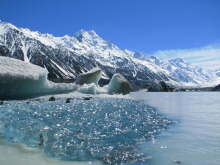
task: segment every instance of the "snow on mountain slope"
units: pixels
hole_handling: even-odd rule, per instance
[[[186,62],[182,59],[180,58],[172,59],[168,61],[162,61],[159,59],[155,57],[150,57],[148,60],[159,66],[167,71],[169,75],[176,79],[178,82],[182,82],[184,85],[191,86],[196,86],[194,85],[203,86],[207,86],[215,84],[219,80],[216,75],[212,72],[204,69],[197,66],[195,66]]]
[[[193,68],[187,69],[178,65],[173,61],[167,63],[159,60],[153,60],[153,58],[142,60],[146,57],[142,54],[126,50],[122,50],[115,45],[109,42],[104,40],[93,31],[86,31],[82,30],[74,35],[70,36],[66,35],[62,37],[58,37],[48,34],[43,34],[39,32],[34,32],[25,28],[18,28],[10,23],[0,22],[0,56],[8,56],[38,65],[47,69],[49,73],[48,76],[50,80],[57,82],[72,82],[80,74],[92,69],[93,68],[98,67],[104,71],[103,78],[100,83],[106,84],[112,76],[113,74],[118,73],[122,74],[127,79],[128,79],[135,88],[141,88],[149,86],[153,82],[165,81],[165,82],[182,85],[189,84],[197,85],[206,82],[212,81],[211,77],[206,77],[206,73],[203,74],[202,70],[197,69],[195,77]],[[203,76],[199,79],[199,73]]]
[[[81,31],[72,36],[55,37],[52,35],[46,34],[42,34],[39,32],[33,32],[28,29],[18,28],[8,23],[0,22],[0,56],[7,56],[15,58],[38,65],[47,69],[49,73],[49,79],[55,81],[73,81],[81,73],[88,71],[95,67],[101,68],[105,73],[105,78],[102,82],[106,84],[106,76],[109,80],[114,73],[121,73],[125,78],[129,80],[134,87],[139,88],[145,87],[151,83],[149,82],[167,81],[171,81],[173,77],[169,77],[164,70],[152,63],[133,58],[134,51],[122,50],[113,44],[104,40],[93,31]]]

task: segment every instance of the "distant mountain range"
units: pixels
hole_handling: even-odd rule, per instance
[[[149,87],[153,83],[158,83],[162,81],[179,86],[204,86],[214,84],[218,79],[220,75],[220,71],[212,72],[190,64],[179,58],[167,61],[163,61],[155,57],[148,57],[140,53],[127,50],[123,50],[111,43],[104,40],[93,31],[86,31],[82,30],[74,35],[70,36],[66,35],[62,37],[56,37],[50,34],[43,34],[39,32],[34,32],[25,28],[19,28],[9,23],[4,22],[0,22],[0,56],[6,56],[18,59],[38,65],[45,68],[49,71],[48,78],[53,81],[58,82],[73,82],[79,74],[86,72],[95,67],[101,68],[104,72],[101,80],[101,84],[106,84],[114,73],[120,73],[127,79],[128,79],[135,89]]]

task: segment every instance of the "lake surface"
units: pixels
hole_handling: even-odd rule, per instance
[[[129,99],[113,98],[98,98],[90,101],[76,100],[72,102],[75,104],[64,104],[64,101],[33,103],[19,102],[9,102],[0,107],[1,111],[1,134],[3,141],[0,142],[0,164],[9,165],[20,165],[24,164],[35,165],[94,165],[103,164],[120,164],[123,159],[127,159],[123,164],[132,165],[171,165],[179,163],[189,165],[220,165],[220,93],[209,92],[193,93],[182,92],[174,93],[161,93],[137,92],[129,95],[132,99],[139,101],[133,101]],[[36,132],[42,132],[42,135],[45,139],[45,129],[47,133],[46,138],[51,140],[45,142],[46,149],[43,151],[36,146],[40,143]],[[76,122],[70,122],[73,116],[78,116],[73,120]],[[76,156],[80,160],[73,160]],[[26,119],[21,117],[27,115]],[[51,113],[51,109],[56,110]],[[35,122],[40,123],[36,126]],[[83,110],[81,114],[79,110]],[[83,113],[88,115],[82,115]],[[92,159],[97,158],[98,160]]]
[[[126,98],[112,98],[93,98],[86,100],[79,98],[72,99],[70,103],[66,103],[63,99],[55,101],[9,101],[0,106],[1,113],[0,116],[0,134],[2,139],[12,144],[16,144],[22,148],[22,145],[30,148],[42,150],[45,155],[50,158],[60,160],[71,162],[76,161],[99,161],[105,164],[117,164],[135,162],[144,163],[148,163],[148,155],[140,151],[139,145],[158,135],[172,124],[172,121],[162,115],[154,108],[142,102]]]
[[[134,93],[131,95],[137,99],[143,99],[147,103],[157,108],[160,112],[165,114],[177,121],[177,124],[172,128],[164,132],[157,138],[149,142],[142,146],[143,151],[144,151],[153,157],[150,162],[150,165],[171,165],[178,161],[183,162],[180,164],[193,165],[220,165],[220,93],[216,92],[200,92],[202,93],[194,92],[190,93],[186,92],[172,93],[150,93],[140,92],[138,93]]]

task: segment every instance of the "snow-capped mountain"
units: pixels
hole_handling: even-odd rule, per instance
[[[34,32],[28,29],[23,28],[19,28],[9,23],[0,22],[0,56],[6,56],[18,59],[38,65],[47,69],[49,73],[48,76],[50,80],[63,82],[68,81],[74,81],[78,75],[95,67],[101,68],[104,72],[101,83],[105,83],[111,78],[114,73],[121,73],[125,78],[129,80],[134,87],[139,88],[147,87],[153,82],[163,81],[175,84],[185,84],[189,83],[198,85],[202,83],[212,81],[212,77],[209,77],[203,70],[192,68],[190,65],[180,61],[172,60],[167,63],[160,60],[154,57],[145,59],[145,55],[127,50],[122,50],[115,45],[109,42],[104,40],[93,31],[86,31],[82,30],[74,35],[70,36],[66,35],[62,37],[58,37],[48,34],[43,34],[39,32]]]
[[[175,78],[178,82],[181,82],[186,85],[190,86],[199,85],[206,86],[206,85],[214,83],[217,79],[216,75],[212,72],[204,69],[197,66],[195,66],[186,62],[182,59],[180,58],[172,59],[168,61],[162,61],[159,59],[155,57],[150,57],[150,58],[146,60],[149,60],[155,64],[166,70],[170,76]]]

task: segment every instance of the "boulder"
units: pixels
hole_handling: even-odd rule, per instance
[[[56,100],[54,96],[51,96],[48,101],[55,101]]]
[[[152,83],[151,86],[148,87],[148,91],[151,92],[170,92],[174,91],[175,88],[169,85],[163,81],[158,82],[160,83]]]
[[[65,102],[66,103],[70,103],[71,102],[71,98],[67,98]]]
[[[89,96],[87,97],[83,97],[83,100],[89,100],[93,98]]]

